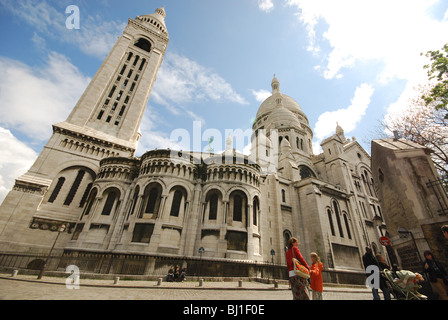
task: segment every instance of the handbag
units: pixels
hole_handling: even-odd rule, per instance
[[[293,248],[291,248],[293,256],[292,260],[294,269],[293,269],[295,274],[300,277],[305,279],[309,279],[310,277],[309,270],[298,261],[298,259],[294,258],[294,252]]]

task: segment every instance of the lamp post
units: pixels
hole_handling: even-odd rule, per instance
[[[381,216],[377,215],[375,215],[373,219],[374,226],[375,225],[379,228],[381,237],[380,239],[380,243],[384,245],[386,247],[386,251],[387,255],[386,256],[388,262],[390,266],[392,266],[391,262],[390,251],[389,253],[390,245],[390,240],[385,237],[383,233],[383,229],[384,225],[383,224],[383,220]],[[388,243],[383,241],[383,239],[385,239],[389,242]]]
[[[66,227],[65,224],[63,224],[58,228],[58,232],[57,235],[55,239],[48,255],[45,261],[42,266],[37,279],[41,279],[43,276],[46,266],[47,263],[50,257],[53,250],[58,239],[60,234],[65,231]]]
[[[206,250],[202,247],[200,247],[198,251],[200,255],[200,260],[198,273],[197,277],[198,275],[198,281],[199,279],[199,275],[201,271],[202,263],[202,255],[205,251]]]
[[[273,278],[274,280],[274,260],[275,250],[273,249],[272,248],[270,252],[271,256],[272,268]]]

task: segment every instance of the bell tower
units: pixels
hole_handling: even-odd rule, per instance
[[[9,193],[0,207],[0,250],[23,251],[33,247],[35,251],[46,250],[54,238],[49,231],[56,231],[62,223],[70,230],[78,219],[98,170],[100,160],[109,156],[133,157],[140,137],[139,128],[154,83],[165,53],[169,39],[165,23],[166,14],[164,8],[158,8],[154,13],[130,19],[126,28],[115,44],[66,120],[53,125],[53,134],[29,171],[17,179],[13,188]]]
[[[165,8],[158,8],[154,14],[137,16],[135,20],[129,19],[128,25],[105,60],[83,95],[78,102],[66,121],[56,125],[63,128],[68,127],[83,132],[89,129],[89,134],[100,137],[109,136],[108,139],[127,149],[126,151],[131,154],[135,151],[137,142],[139,138],[139,127],[151,90],[156,78],[157,72],[162,62],[169,39],[165,24]]]

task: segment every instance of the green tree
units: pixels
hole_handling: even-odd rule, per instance
[[[423,95],[422,97],[427,105],[433,105],[436,109],[445,111],[445,118],[448,119],[448,42],[441,50],[433,51],[429,51],[425,54],[430,59],[431,63],[423,67],[428,70],[428,75],[430,80],[436,80],[435,86],[431,90],[428,94]]]

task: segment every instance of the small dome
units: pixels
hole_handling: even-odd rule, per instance
[[[261,104],[258,110],[256,117],[257,119],[262,116],[268,113],[273,111],[276,107],[275,97],[274,96],[270,96]],[[283,98],[283,104],[286,109],[294,113],[300,114],[301,115],[307,119],[305,114],[302,110],[300,106],[295,100],[288,96],[284,94],[282,94]]]
[[[300,127],[300,122],[296,115],[285,107],[285,106],[280,105],[282,106],[276,106],[274,110],[270,113],[269,117],[269,121],[276,124],[277,125],[290,127],[294,126],[295,127]]]
[[[256,117],[256,119],[269,113],[273,111],[278,108],[277,100],[280,94],[283,106],[288,110],[296,114],[299,114],[305,118],[308,124],[308,120],[305,114],[302,110],[299,104],[293,99],[287,95],[280,93],[280,84],[277,78],[274,73],[274,77],[271,83],[272,91],[272,95],[263,101],[258,110]]]
[[[155,13],[146,15],[138,16],[135,19],[146,24],[149,24],[158,28],[162,31],[162,32],[167,33],[165,22],[166,14],[164,7],[155,10]]]
[[[155,12],[157,14],[163,17],[164,20],[166,16],[166,13],[164,9],[164,7],[160,8],[157,8]]]

